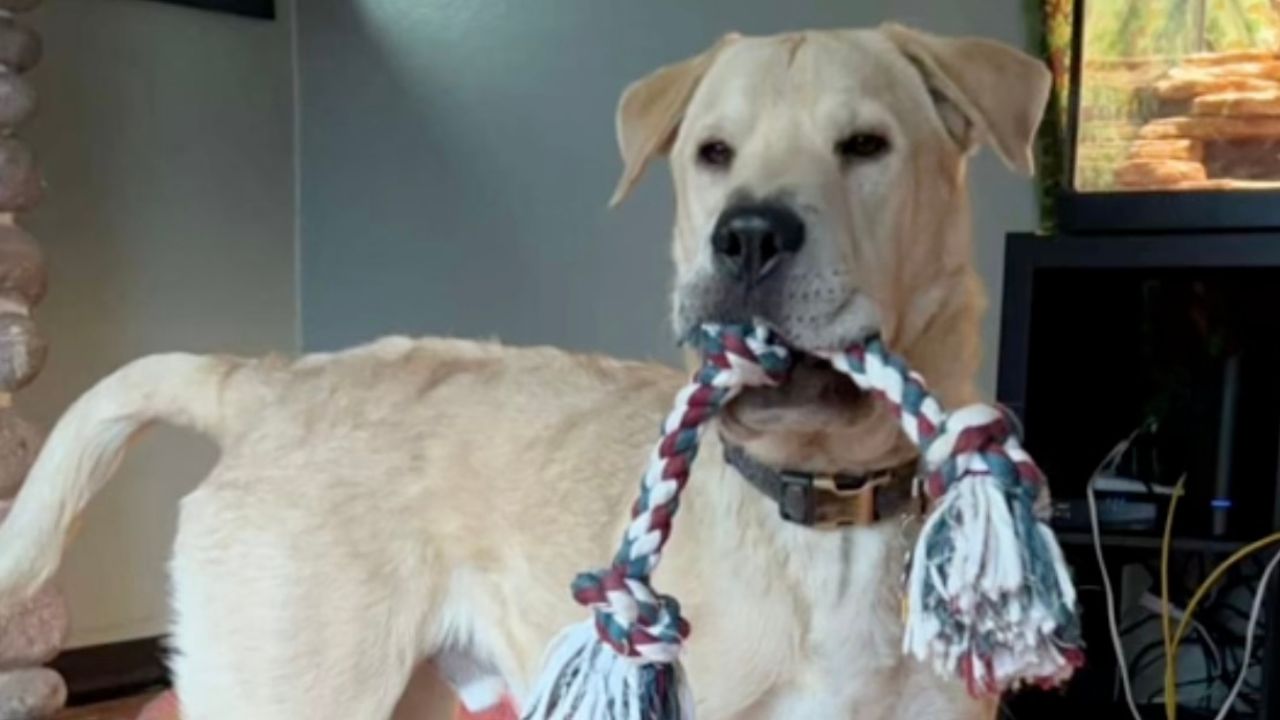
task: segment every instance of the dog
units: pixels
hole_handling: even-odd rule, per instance
[[[557,351],[457,340],[390,337],[350,350],[286,360],[164,354],[134,360],[77,400],[54,428],[0,534],[0,604],[18,598],[52,577],[75,517],[116,468],[130,438],[157,420],[211,435],[221,447],[220,461],[202,485],[183,500],[172,562],[174,676],[185,720],[448,718],[454,690],[472,708],[526,696],[545,648],[561,627],[585,617],[566,589],[575,572],[603,564],[614,547],[658,424],[685,376],[677,369]],[[765,37],[725,36],[700,55],[657,70],[624,90],[616,118],[624,169],[613,202],[622,201],[654,158],[669,156],[675,190],[673,324],[678,335],[706,322],[767,322],[801,353],[839,348],[877,333],[926,377],[948,407],[975,401],[983,295],[971,258],[965,160],[985,141],[1015,170],[1031,171],[1031,147],[1051,85],[1043,63],[1002,44],[885,25],[875,29],[801,32]],[[703,720],[987,720],[997,707],[901,653],[900,574],[920,514],[907,493],[851,527],[806,516],[815,508],[847,520],[846,494],[809,490],[798,510],[763,489],[781,473],[896,478],[916,455],[889,411],[821,363],[802,361],[785,386],[748,390],[731,403],[705,438],[655,584],[680,598],[694,629],[684,659]]]

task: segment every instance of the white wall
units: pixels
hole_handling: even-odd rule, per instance
[[[299,7],[301,203],[303,340],[307,347],[333,348],[391,331],[496,336],[517,343],[544,343],[638,357],[674,357],[668,318],[671,191],[664,164],[659,164],[627,203],[612,214],[604,209],[620,167],[613,138],[613,108],[623,85],[657,67],[700,51],[726,30],[766,33],[797,28],[873,25],[892,18],[943,33],[970,33],[1023,45],[1026,26],[1023,0],[536,0],[305,0]],[[986,151],[972,168],[979,267],[998,300],[1005,231],[1033,228],[1034,198],[1030,181],[1012,176]],[[988,351],[982,379],[993,387],[997,304],[987,322]]]
[[[50,0],[30,18],[45,36],[46,57],[34,76],[41,100],[40,115],[23,134],[35,146],[46,172],[49,198],[25,223],[45,247],[51,270],[51,290],[36,318],[52,343],[49,364],[35,385],[18,396],[20,406],[31,418],[49,424],[75,396],[123,361],[148,352],[181,349],[255,353],[296,348],[291,16],[275,21],[256,21],[141,0]],[[215,455],[211,444],[174,431],[153,432],[133,451],[115,481],[94,502],[64,564],[60,580],[72,603],[74,645],[94,644],[163,632],[167,615],[165,563],[171,543],[178,501],[208,469]]]

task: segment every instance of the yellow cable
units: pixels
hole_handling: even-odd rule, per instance
[[[1172,633],[1169,594],[1169,556],[1171,548],[1173,523],[1177,504],[1184,491],[1185,475],[1176,482],[1167,513],[1161,548],[1160,567],[1161,599],[1161,622],[1162,638],[1166,661],[1166,684],[1165,701],[1167,720],[1176,720],[1176,699],[1170,694],[1167,681],[1171,671],[1176,679],[1176,657],[1172,640]]]
[[[1276,532],[1251,543],[1233,553],[1229,558],[1215,568],[1193,594],[1169,646],[1169,652],[1166,657],[1165,694],[1167,720],[1176,720],[1176,655],[1182,638],[1190,628],[1193,614],[1204,597],[1221,579],[1224,575],[1243,559],[1268,546],[1280,542],[1280,532]],[[1162,555],[1162,564],[1167,555],[1167,546]],[[1167,536],[1163,545],[1168,546],[1171,540]],[[1168,608],[1167,603],[1164,607],[1166,614],[1165,622],[1168,622],[1167,612]],[[1171,502],[1170,514],[1174,504]],[[1163,567],[1162,574],[1167,570]]]

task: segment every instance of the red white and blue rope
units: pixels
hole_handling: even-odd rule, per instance
[[[960,677],[973,695],[994,695],[1027,682],[1050,686],[1064,682],[1083,662],[1075,589],[1055,537],[1036,507],[1047,507],[1047,480],[1022,446],[1011,419],[993,407],[976,403],[946,414],[923,380],[876,337],[863,344],[827,356],[833,367],[849,376],[861,388],[882,398],[896,413],[903,431],[921,451],[924,492],[934,506],[921,531],[908,569],[904,651],[934,665],[941,673]]]
[[[903,432],[921,449],[926,493],[937,505],[923,527],[908,576],[905,650],[964,680],[974,694],[995,693],[1029,680],[1052,685],[1068,677],[1081,660],[1074,592],[1054,536],[1032,510],[1045,488],[1044,478],[1021,447],[1005,416],[987,406],[970,406],[948,416],[922,380],[876,338],[826,358],[862,388],[883,398],[897,413]],[[579,575],[571,586],[576,600],[594,612],[591,621],[567,629],[552,645],[523,717],[527,720],[682,720],[692,717],[693,708],[677,659],[690,630],[675,599],[653,590],[649,579],[660,561],[703,431],[719,410],[744,388],[784,383],[792,363],[786,344],[761,325],[705,325],[693,340],[705,360],[690,384],[679,393],[645,473],[620,547],[609,568]]]
[[[698,449],[702,431],[722,406],[744,387],[773,384],[782,381],[790,365],[786,348],[774,342],[766,329],[734,327],[707,334],[702,345],[706,361],[691,383],[677,395],[675,406],[662,425],[661,439],[652,452],[623,540],[609,569],[580,574],[571,586],[575,600],[594,610],[599,637],[620,654],[650,662],[672,662],[689,630],[673,598],[655,593],[648,583],[671,532],[671,525]]]

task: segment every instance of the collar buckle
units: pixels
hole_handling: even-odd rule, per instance
[[[819,527],[842,527],[852,525],[870,525],[878,519],[876,496],[878,487],[888,483],[891,475],[885,471],[863,478],[856,478],[852,482],[841,476],[814,476],[814,486],[817,496],[815,500],[815,525]]]
[[[838,475],[803,475],[785,472],[780,474],[782,489],[779,505],[780,513],[784,520],[815,528],[824,529],[873,524],[877,519],[876,489],[890,481],[892,474],[886,471],[867,477],[852,478]]]
[[[781,517],[790,522],[806,526],[814,525],[815,509],[814,495],[812,491],[812,477],[782,471],[779,475],[781,482],[781,492],[778,501],[778,505]]]
[[[921,498],[916,497],[917,467],[914,461],[863,475],[826,474],[818,475],[803,472],[775,470],[754,460],[738,446],[726,443],[724,447],[725,460],[752,486],[777,504],[781,518],[785,521],[806,527],[825,529],[872,524],[886,517],[906,512],[919,514]]]

